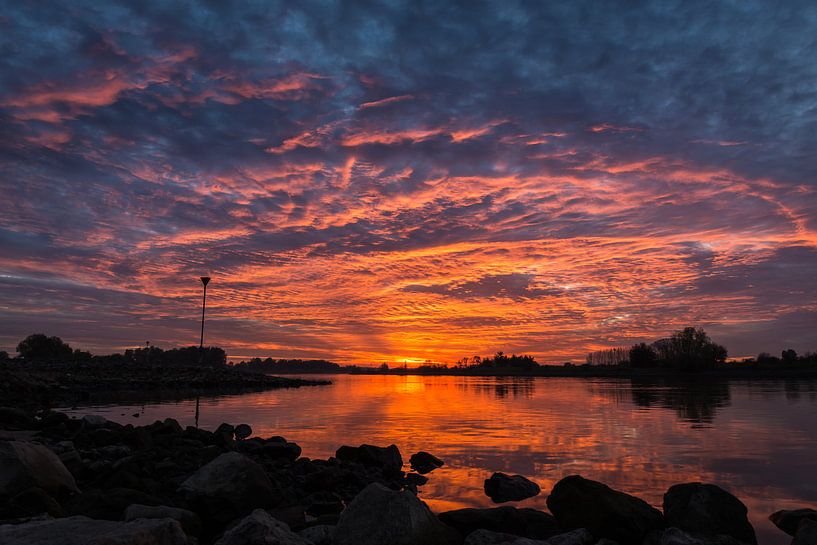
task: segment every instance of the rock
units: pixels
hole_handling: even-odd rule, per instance
[[[546,541],[550,545],[593,545],[596,541],[593,535],[586,528],[581,528],[553,536]],[[611,540],[604,538],[599,542],[603,541],[611,542]]]
[[[0,407],[0,429],[13,429],[17,430],[26,429],[32,429],[34,426],[34,420],[31,415],[22,409],[11,407]]]
[[[769,519],[780,529],[791,536],[795,535],[801,520],[806,519],[817,521],[817,510],[806,508],[794,510],[781,510],[770,515]]]
[[[424,503],[409,491],[397,491],[389,489],[378,483],[372,483],[360,492],[341,514],[335,534],[335,545],[440,545],[450,543],[456,539],[455,532],[439,521]]]
[[[423,476],[416,473],[410,473],[405,476],[405,480],[406,484],[416,486],[421,486],[427,484],[428,478]]]
[[[124,520],[129,521],[140,519],[163,519],[167,518],[175,520],[179,522],[186,534],[197,537],[201,532],[201,521],[199,517],[191,511],[181,508],[165,506],[151,506],[139,504],[132,504],[126,508],[124,515]]]
[[[478,529],[484,529],[496,532],[503,532],[534,539],[546,539],[559,533],[559,528],[555,518],[550,514],[530,508],[518,509],[509,505],[495,508],[485,509],[465,508],[441,513],[437,516],[441,521],[466,536]]]
[[[614,490],[601,483],[573,475],[564,478],[556,484],[547,500],[548,508],[563,528],[568,529],[586,528],[595,538],[609,538],[624,544],[641,543],[651,530],[663,530],[664,524],[662,513],[640,499],[620,491]]]
[[[706,535],[730,535],[739,541],[754,545],[758,544],[754,530],[748,520],[746,506],[734,496],[716,485],[696,483],[675,484],[665,493],[663,503],[664,514],[667,526],[675,527],[688,532]]]
[[[84,426],[91,429],[96,428],[100,428],[104,427],[108,424],[108,420],[103,417],[99,415],[86,415],[82,417],[81,421]]]
[[[485,494],[491,498],[495,503],[500,503],[510,501],[518,501],[533,497],[540,493],[540,487],[535,483],[520,475],[509,475],[498,472],[485,480],[484,485]]]
[[[712,535],[706,536],[698,534],[691,534],[677,528],[672,527],[666,529],[661,536],[658,545],[741,545],[741,543],[732,537],[724,535]]]
[[[0,542],[4,545],[188,545],[188,540],[178,523],[170,519],[162,519],[152,520],[142,519],[130,522],[119,522],[95,520],[80,516],[66,518],[29,522],[21,524],[0,526]]]
[[[278,459],[283,458],[294,462],[300,455],[302,451],[301,447],[295,443],[291,442],[267,442],[261,447],[260,452],[261,455],[271,459]]]
[[[262,509],[257,509],[241,520],[218,540],[215,545],[312,545],[308,541],[291,531],[285,523],[275,519]]]
[[[380,447],[364,444],[358,447],[342,446],[336,451],[336,459],[344,461],[356,462],[366,466],[380,468],[386,476],[399,474],[402,470],[403,463],[401,455],[397,446],[393,444],[386,447]]]
[[[792,545],[817,545],[817,522],[807,518],[801,520],[798,526],[796,533],[792,542]]]
[[[230,452],[222,454],[204,466],[182,483],[180,490],[201,510],[218,522],[227,522],[237,517],[245,515],[255,508],[272,506],[274,502],[274,492],[272,484],[261,466],[238,452]]]
[[[32,487],[40,488],[54,496],[59,496],[63,494],[79,492],[74,478],[54,452],[41,444],[16,441],[0,441],[0,496],[13,496],[22,491]]]
[[[332,545],[336,526],[332,525],[321,524],[309,527],[297,532],[299,536],[305,539],[313,545]]]
[[[252,429],[249,425],[245,424],[240,424],[235,427],[234,432],[236,439],[242,440],[246,439],[250,437],[252,433]]]
[[[73,497],[65,503],[64,508],[69,515],[81,515],[92,518],[117,521],[122,519],[127,507],[133,504],[154,505],[161,503],[158,499],[138,490],[120,487],[103,490],[96,489],[87,491]]]
[[[485,529],[478,529],[467,535],[463,545],[518,545],[516,541],[520,541],[519,545],[529,545],[533,544],[542,545],[547,545],[547,541],[534,541],[509,533],[492,531]]]
[[[424,451],[420,451],[410,456],[410,467],[421,474],[426,474],[444,465],[444,462],[430,453]]]
[[[17,518],[29,517],[44,514],[54,517],[60,517],[64,516],[64,512],[62,508],[53,498],[40,488],[33,487],[21,492],[9,500],[5,508],[7,516]]]

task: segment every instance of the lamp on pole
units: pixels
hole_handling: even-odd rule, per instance
[[[203,275],[200,279],[203,285],[204,289],[203,294],[202,311],[201,332],[200,345],[200,349],[203,349],[204,330],[205,316],[206,294],[207,286],[211,278]]]

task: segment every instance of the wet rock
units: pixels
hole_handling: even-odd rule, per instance
[[[246,439],[250,437],[252,433],[252,429],[249,425],[245,424],[238,424],[234,430],[234,434],[236,439],[242,440]]]
[[[359,463],[365,466],[380,468],[384,475],[398,475],[402,470],[403,463],[401,455],[397,446],[393,444],[386,447],[381,447],[365,444],[358,447],[346,446],[341,446],[336,452],[336,458],[339,460]]]
[[[309,541],[296,534],[284,523],[272,517],[262,509],[256,509],[223,535],[214,545],[311,545]]]
[[[45,514],[55,517],[60,517],[64,516],[64,512],[61,506],[53,498],[40,488],[33,487],[21,492],[9,500],[4,509],[4,517],[13,518],[17,518],[30,517]]]
[[[550,514],[530,508],[519,509],[508,506],[487,509],[465,508],[441,513],[437,516],[442,522],[455,529],[462,535],[466,536],[478,529],[484,529],[496,532],[503,532],[534,539],[546,539],[559,533],[559,528],[555,518]]]
[[[794,510],[783,510],[773,513],[769,518],[777,527],[793,537],[796,533],[801,520],[806,519],[817,521],[817,510],[806,508]]]
[[[420,451],[410,456],[410,467],[421,474],[426,474],[444,465],[444,462],[430,453],[424,451]]]
[[[359,493],[342,513],[335,534],[335,545],[437,545],[450,543],[457,539],[454,532],[448,527],[441,523],[425,504],[408,491],[397,491],[389,489],[378,483],[372,483]]]
[[[817,544],[817,522],[810,519],[802,519],[799,524],[796,533],[792,542],[792,545],[813,545]]]
[[[332,525],[321,524],[306,528],[297,532],[299,536],[311,543],[313,545],[333,545],[333,542],[336,526]]]
[[[733,495],[714,485],[697,483],[674,484],[664,495],[663,508],[667,526],[675,527],[687,532],[706,535],[729,535],[740,541],[753,545],[758,544],[754,530],[748,520],[746,506]]]
[[[132,504],[126,508],[124,515],[124,520],[129,521],[140,519],[172,519],[178,521],[185,533],[191,536],[198,536],[201,532],[201,521],[199,517],[191,511],[181,508],[165,506],[153,506],[138,504]]]
[[[274,492],[272,484],[261,466],[240,453],[230,452],[221,455],[204,466],[182,483],[180,491],[186,495],[192,503],[216,521],[225,522],[247,514],[253,509],[268,507],[274,504]]]
[[[125,488],[113,488],[104,490],[95,489],[86,491],[73,497],[64,504],[65,511],[70,515],[81,515],[96,519],[111,520],[121,520],[127,507],[133,504],[160,505],[160,500],[146,493],[136,490]]]
[[[75,493],[79,491],[74,478],[55,453],[41,444],[16,441],[0,441],[0,496],[10,497],[29,488],[34,487],[40,488],[52,495],[57,497],[67,493]]]
[[[485,480],[484,485],[485,494],[491,498],[495,503],[500,503],[510,501],[519,501],[536,496],[540,493],[540,486],[521,475],[508,475],[500,472],[496,472],[489,478]]]
[[[664,527],[663,514],[642,500],[623,492],[614,490],[601,483],[574,474],[563,479],[556,484],[547,500],[548,508],[562,527],[567,529],[586,528],[595,538],[609,538],[624,544],[641,543],[651,530],[659,530]]]
[[[142,519],[130,522],[117,522],[91,519],[80,516],[66,518],[29,522],[21,524],[0,526],[0,542],[4,545],[188,545],[188,539],[177,522],[170,519],[162,519],[152,520]]]

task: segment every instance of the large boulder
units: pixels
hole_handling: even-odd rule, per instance
[[[493,531],[484,529],[480,529],[471,533],[465,538],[464,545],[589,545],[598,544],[592,535],[585,529],[578,529],[565,533],[556,535],[546,540],[539,540],[516,536],[510,533]]]
[[[312,545],[308,541],[291,531],[286,524],[274,518],[262,509],[257,509],[241,520],[218,540],[215,545]]]
[[[547,540],[548,545],[593,545],[591,544],[601,545],[606,542],[609,544],[610,540],[603,538],[597,542],[592,534],[586,528],[580,528],[561,534],[552,537]]]
[[[489,478],[484,481],[484,493],[496,503],[500,503],[510,501],[518,501],[533,497],[540,493],[540,486],[521,475],[508,475],[500,472],[496,472]]]
[[[336,530],[334,545],[445,545],[458,539],[455,532],[438,520],[425,504],[410,492],[392,490],[378,483],[371,483],[358,494],[341,514]]]
[[[385,476],[398,475],[402,471],[403,461],[400,452],[397,446],[393,444],[386,447],[381,447],[365,444],[363,444],[358,447],[346,446],[341,446],[336,452],[335,456],[338,460],[359,463],[365,466],[380,468]]]
[[[817,522],[810,519],[802,519],[799,524],[795,535],[791,545],[813,545],[817,544]]]
[[[201,531],[201,521],[198,515],[188,510],[176,507],[164,506],[153,506],[138,504],[132,504],[126,508],[124,515],[124,521],[130,521],[141,519],[164,519],[169,518],[179,522],[186,534],[197,537]]]
[[[706,535],[689,533],[677,528],[672,527],[666,529],[657,541],[656,545],[743,545],[739,541],[730,536],[724,535]]]
[[[770,515],[769,519],[780,529],[791,536],[795,535],[801,520],[805,519],[809,519],[817,522],[817,510],[806,508],[793,510],[781,510]]]
[[[466,536],[478,529],[484,529],[496,532],[502,532],[534,539],[545,539],[558,534],[559,530],[558,524],[553,516],[544,512],[529,508],[518,509],[509,505],[495,508],[485,509],[467,508],[443,512],[438,515],[440,520],[458,531],[461,535]]]
[[[298,535],[315,545],[332,545],[336,527],[333,525],[319,524],[297,531]]]
[[[678,528],[687,532],[706,535],[727,535],[747,544],[756,545],[757,541],[754,529],[748,520],[746,506],[734,496],[716,485],[695,482],[674,485],[664,494],[663,507],[667,526]]]
[[[75,493],[79,491],[74,478],[55,453],[41,444],[17,441],[0,441],[0,497],[10,497],[31,487],[39,488],[54,496],[58,496],[68,493]]]
[[[419,451],[418,453],[412,454],[409,461],[411,468],[421,474],[426,474],[444,465],[443,461],[430,453],[423,451]]]
[[[245,515],[256,508],[271,507],[275,502],[273,486],[264,470],[260,465],[243,455],[236,452],[229,452],[219,456],[204,466],[182,483],[180,490],[197,509],[202,511],[215,522],[226,522]]]
[[[117,522],[91,519],[81,516],[30,522],[21,524],[0,526],[0,542],[4,545],[188,545],[188,540],[181,527],[174,519],[142,519],[130,522]]]
[[[564,478],[556,484],[547,500],[548,508],[563,528],[570,529],[585,528],[597,538],[609,538],[622,544],[641,543],[652,530],[659,530],[665,526],[661,512],[640,499],[620,491],[614,490],[602,483],[584,478],[578,475],[572,475]]]

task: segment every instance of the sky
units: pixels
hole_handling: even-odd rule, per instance
[[[231,357],[326,358],[341,362],[446,362],[497,351],[534,354],[542,364],[581,360],[589,350],[654,340],[688,325],[702,326],[734,356],[817,349],[817,6],[814,2],[700,1],[606,2],[112,2],[0,2],[0,349],[13,353],[18,341],[33,332],[57,335],[73,345],[101,354],[146,343],[166,347],[198,344],[202,275],[209,274],[206,343],[223,346]]]

